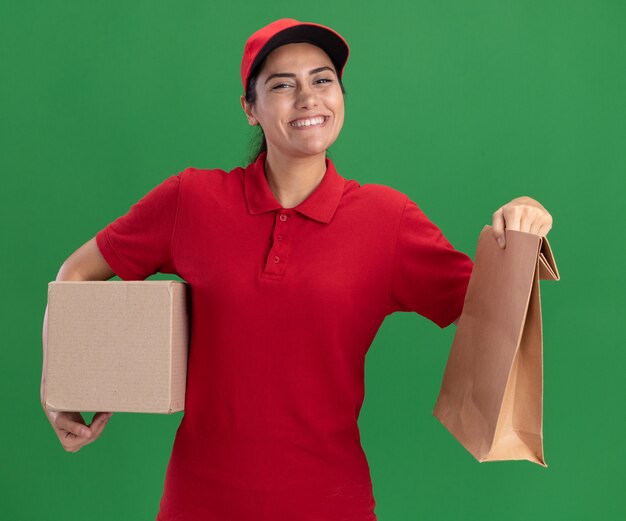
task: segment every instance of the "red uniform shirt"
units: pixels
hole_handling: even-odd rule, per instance
[[[176,274],[191,286],[192,306],[185,411],[174,442],[157,519],[161,521],[372,521],[377,519],[368,462],[361,446],[357,421],[364,397],[364,366],[366,354],[385,316],[397,311],[414,311],[445,328],[461,314],[473,263],[467,255],[454,249],[441,232],[406,195],[390,187],[344,179],[327,157],[325,177],[308,198],[294,208],[284,209],[271,192],[264,174],[265,152],[253,164],[230,171],[189,168],[166,179],[96,235],[98,248],[115,273],[124,280],[142,280],[157,272]]]

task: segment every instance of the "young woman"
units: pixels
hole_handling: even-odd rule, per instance
[[[282,18],[260,29],[247,40],[241,65],[242,87],[241,105],[250,124],[262,127],[263,144],[245,168],[203,170],[190,168],[165,180],[68,258],[56,280],[109,280],[114,274],[125,280],[142,280],[156,272],[177,274],[191,286],[192,316],[185,412],[174,443],[157,520],[163,521],[338,520],[368,521],[377,520],[368,463],[361,446],[357,421],[364,396],[364,358],[385,316],[397,311],[414,311],[444,328],[460,316],[473,264],[468,255],[454,249],[441,232],[405,194],[384,185],[358,183],[341,176],[326,153],[341,131],[344,119],[342,72],[350,50],[340,34],[322,25]],[[493,213],[494,240],[504,239],[504,228],[545,235],[551,227],[552,217],[536,200],[520,196]],[[98,412],[88,428],[79,412],[47,412],[65,450],[74,452],[99,437],[111,413]]]

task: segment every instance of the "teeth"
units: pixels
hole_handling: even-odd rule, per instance
[[[290,123],[291,126],[298,127],[316,125],[321,124],[325,121],[325,117],[317,117],[319,118],[315,118],[304,120],[300,120]]]

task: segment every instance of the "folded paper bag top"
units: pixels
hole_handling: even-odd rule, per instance
[[[486,224],[479,237],[475,260],[462,311],[445,369],[440,391],[433,413],[458,441],[480,462],[503,460],[528,460],[546,467],[543,451],[543,345],[539,279],[561,280],[547,237],[513,230],[505,230],[506,247],[501,249],[494,237],[492,227]]]
[[[43,405],[46,410],[87,412],[94,411],[172,413],[184,410],[188,354],[190,297],[187,283],[176,281],[53,281],[48,284],[48,332],[44,365]]]

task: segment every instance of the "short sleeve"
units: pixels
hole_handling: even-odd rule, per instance
[[[175,273],[171,252],[171,246],[177,213],[181,179],[180,174],[171,176],[151,190],[129,209],[127,213],[113,221],[96,234],[96,242],[102,255],[116,275],[125,280],[143,280],[156,272]]]
[[[449,325],[460,316],[474,263],[470,257],[454,248],[439,229],[412,200],[407,198],[399,224],[391,282],[391,312],[400,311],[413,311],[427,318],[443,328]]]

